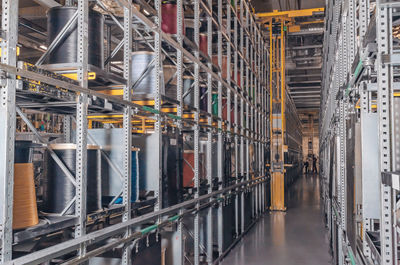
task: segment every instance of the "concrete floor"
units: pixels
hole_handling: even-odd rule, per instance
[[[331,257],[329,253],[329,245],[327,237],[327,232],[324,225],[322,212],[320,204],[319,181],[318,176],[307,175],[300,178],[291,188],[289,192],[289,210],[285,213],[279,212],[267,213],[230,252],[221,263],[223,265],[310,265],[326,265],[331,264]]]

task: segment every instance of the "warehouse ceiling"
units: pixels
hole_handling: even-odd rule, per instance
[[[320,102],[320,96],[322,77],[322,67],[323,59],[322,55],[324,30],[324,14],[321,12],[309,17],[295,18],[296,25],[301,25],[301,30],[298,32],[288,33],[288,37],[286,51],[286,83],[300,115],[301,120],[305,129],[310,128],[310,115],[312,115],[314,132],[318,131],[318,122]],[[325,7],[325,0],[253,0],[251,1],[256,13],[265,12],[305,9],[318,8]]]

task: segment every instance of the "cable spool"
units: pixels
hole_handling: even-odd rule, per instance
[[[176,76],[177,69],[175,65],[164,65],[163,68],[165,91],[164,95],[169,98],[176,100],[177,96],[177,74]]]
[[[195,20],[193,19],[186,19],[184,20],[185,26],[185,35],[188,39],[194,43],[195,43]],[[199,29],[202,25],[202,23],[200,20],[199,23]]]
[[[34,167],[32,163],[15,163],[14,166],[14,190],[13,213],[13,229],[21,229],[37,225],[39,221],[38,216],[36,196],[34,178]]]
[[[228,108],[227,99],[222,99],[222,117],[224,120],[228,120]],[[231,118],[231,122],[234,122],[234,104],[231,104],[231,109],[229,111]]]
[[[115,174],[109,163],[104,159],[102,159],[102,172],[101,176],[102,180],[102,200],[104,205],[108,205],[114,198],[114,197],[119,195],[123,184],[119,176]],[[139,174],[139,164],[138,158],[140,149],[132,147],[131,178],[131,202],[136,202],[139,197],[139,188],[138,184]],[[112,154],[113,150],[112,148],[101,148],[108,154],[111,161],[116,162]],[[117,204],[122,204],[122,197],[120,197],[114,201]],[[118,168],[122,165],[122,160],[120,160],[116,163],[115,163]],[[122,168],[119,169],[122,171]]]
[[[194,151],[190,150],[185,150],[183,156],[184,161],[183,162],[183,187],[194,187],[194,166],[195,168],[194,159]],[[205,154],[203,153],[199,153],[199,177],[200,179],[204,179],[206,175],[206,169]]]
[[[221,73],[222,79],[226,80],[227,78],[227,68],[228,64],[227,63],[228,59],[227,55],[222,55],[222,63],[220,69],[221,69]],[[219,66],[218,61],[218,55],[214,55],[213,57],[212,55],[212,61],[214,65]]]
[[[171,129],[167,129],[162,135],[162,141],[160,142],[156,134],[151,134],[133,135],[132,142],[136,147],[140,148],[139,157],[139,182],[141,191],[154,191],[159,189],[158,185],[159,181],[157,173],[161,168],[162,174],[162,178],[161,182],[162,188],[162,207],[167,207],[175,204],[181,201],[182,197],[182,181],[183,141],[182,136],[178,131]],[[161,145],[162,149],[159,168],[156,168],[152,162],[157,155],[158,157],[158,149]]]
[[[31,142],[33,141],[25,140],[16,140],[15,142],[14,163],[31,163],[33,158],[33,148],[38,148],[45,147],[41,144]]]
[[[44,195],[45,211],[51,213],[61,213],[72,199],[75,197],[75,188],[73,184],[64,173],[55,161],[51,157],[47,152],[47,159],[45,179],[45,184],[46,188]],[[87,204],[87,213],[91,213],[101,209],[101,186],[99,158],[99,147],[94,145],[87,145],[87,190],[86,194]],[[74,176],[76,172],[76,144],[65,143],[67,144],[54,144],[49,146],[57,155]],[[75,207],[72,205],[66,212],[67,215],[73,215],[75,212]]]
[[[154,52],[142,51],[137,52],[132,52],[132,63],[133,65],[131,75],[132,81],[134,85],[133,92],[134,97],[151,95],[155,93],[156,84],[155,67],[155,62],[153,62],[151,66],[149,66],[155,57]]]
[[[207,90],[208,92],[208,87],[206,86],[200,86],[200,100],[199,104],[200,106],[200,110],[207,112],[208,110],[208,95]]]
[[[156,93],[156,82],[157,80],[155,64],[154,60],[155,56],[155,52],[144,51],[132,52],[132,63],[133,65],[131,75],[134,86],[133,93],[133,98],[153,98]],[[176,87],[177,83],[176,70],[176,66],[172,65],[164,65],[163,68],[164,82],[166,86],[166,91],[161,90],[161,94],[166,96],[172,99],[176,99]],[[150,66],[148,65],[153,61],[152,65]]]
[[[15,148],[14,159],[14,163],[31,163],[32,161],[32,141],[22,140],[17,140],[19,141],[15,141]]]
[[[218,116],[218,94],[213,94],[212,97],[212,115],[217,116]]]
[[[194,106],[194,88],[193,84],[194,82],[194,78],[191,76],[184,76],[183,79],[183,101],[185,105]]]
[[[176,1],[163,1],[162,4],[161,9],[162,17],[161,28],[163,32],[170,34],[177,34],[177,6]],[[183,31],[185,31],[184,22],[184,20],[182,24]],[[185,32],[183,32],[184,36]]]
[[[200,33],[199,36],[199,50],[203,53],[205,54],[203,55],[208,55],[208,38],[207,34],[203,33]]]
[[[88,30],[88,63],[102,69],[104,69],[104,17],[99,13],[91,10],[89,11]],[[72,64],[77,63],[78,49],[77,50],[78,36],[77,24],[67,33],[67,36],[63,38],[59,44],[49,55],[46,64],[52,64],[70,63]],[[67,7],[63,6],[61,7],[54,7],[49,10],[47,19],[48,37],[47,42],[49,46],[66,24],[74,15],[78,7],[70,6]]]
[[[218,176],[217,158],[216,160],[218,153],[218,145],[216,141],[212,141],[211,146],[212,157],[211,161],[212,165],[212,169],[211,174],[213,178],[214,178]],[[199,153],[204,154],[205,173],[206,172],[207,174],[207,168],[208,158],[206,154],[207,152],[207,146],[208,144],[206,140],[201,140],[199,143]]]

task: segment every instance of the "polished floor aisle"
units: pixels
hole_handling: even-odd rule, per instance
[[[331,257],[329,253],[329,245],[327,237],[327,232],[324,225],[322,211],[320,204],[319,181],[318,176],[307,175],[300,178],[291,188],[289,194],[289,208],[286,213],[276,212],[266,214],[231,251],[220,264],[225,265],[326,265],[331,264]]]

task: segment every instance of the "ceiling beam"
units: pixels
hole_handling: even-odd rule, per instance
[[[303,46],[289,47],[285,50],[301,50],[306,49],[321,48],[324,46],[322,45],[307,45]]]
[[[324,30],[322,27],[321,29],[308,30],[304,30],[297,32],[293,32],[287,34],[290,36],[294,36],[311,35],[320,35],[324,34]]]
[[[302,61],[315,60],[319,59],[317,60],[322,60],[322,56],[314,56],[310,57],[302,57],[298,58],[294,57],[287,57],[287,59],[290,59],[294,61]]]
[[[301,100],[303,101],[298,101],[295,103],[297,107],[298,106],[303,106],[307,105],[320,106],[320,101],[318,100]]]
[[[308,84],[321,83],[322,80],[307,80],[303,81],[292,81],[287,83],[288,85],[295,84]]]
[[[296,67],[292,69],[287,69],[292,71],[299,70],[322,70],[322,64],[320,63],[319,65],[313,66],[297,67]]]
[[[318,74],[309,74],[303,75],[305,74],[301,75],[300,74],[298,75],[293,74],[291,75],[286,75],[287,77],[292,78],[301,78],[316,77],[320,77],[323,75],[320,73]]]
[[[301,90],[309,89],[311,90],[315,89],[313,90],[320,90],[321,88],[321,86],[301,86],[295,87],[297,86],[291,86],[290,89],[290,91]]]
[[[287,17],[291,18],[298,17],[307,17],[312,16],[316,13],[323,13],[326,9],[322,7],[322,8],[303,9],[297,10],[281,11],[277,11],[262,13],[258,13],[257,12],[256,17],[260,18]]]
[[[318,99],[321,97],[318,95],[293,95],[292,98],[293,100],[297,100],[297,99],[301,100],[306,99]]]
[[[319,97],[311,96],[312,97],[308,96],[300,96],[300,95],[297,97],[292,97],[295,102],[301,103],[305,103],[314,102],[320,104],[320,102]]]
[[[319,95],[320,91],[291,91],[290,93],[291,95],[304,94],[316,94],[318,93]]]

